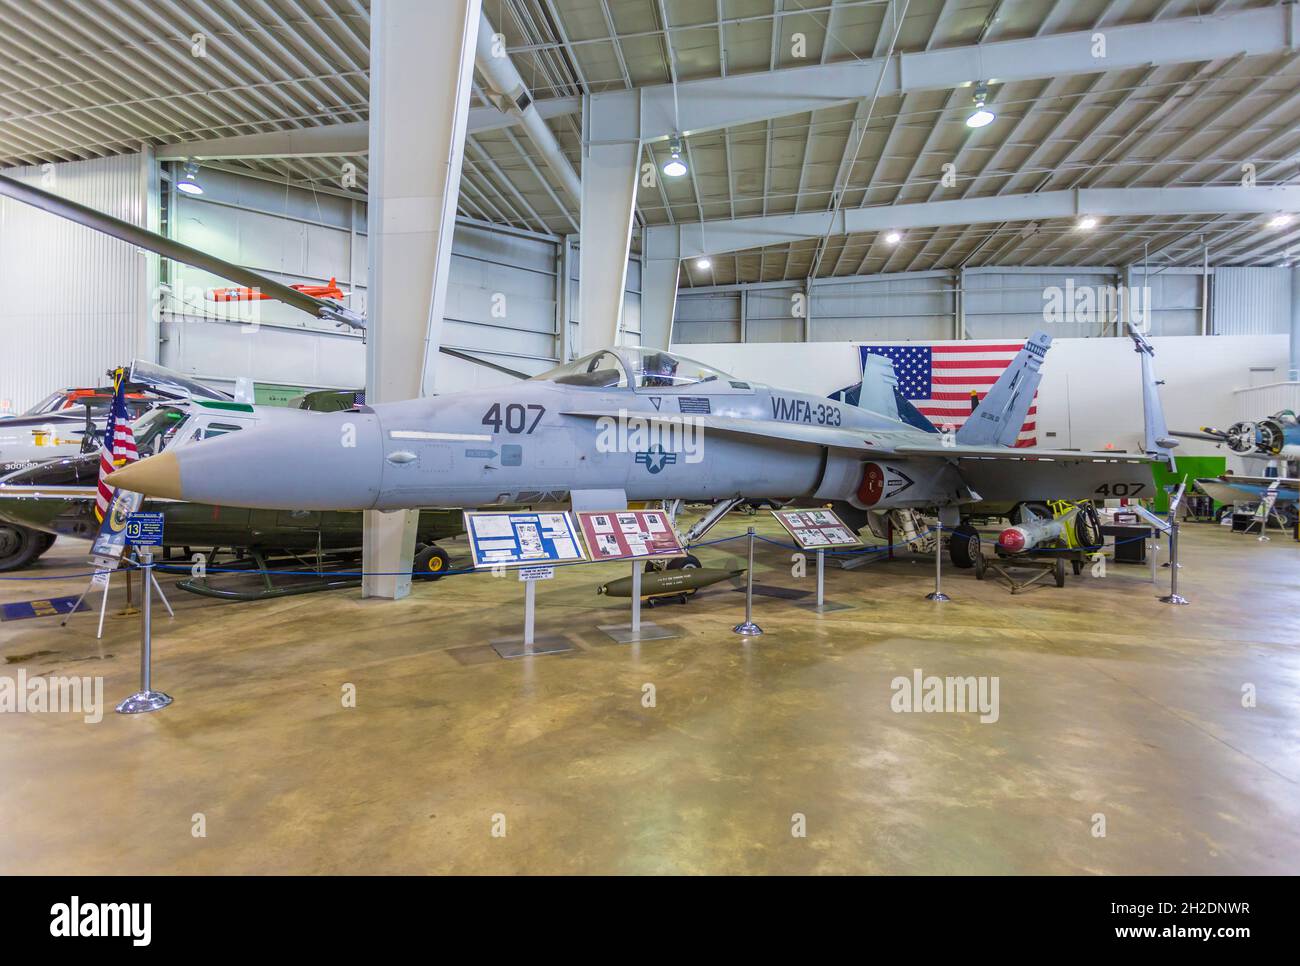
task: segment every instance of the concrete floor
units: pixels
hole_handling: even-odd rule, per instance
[[[828,597],[855,607],[818,616],[785,600],[758,596],[754,615],[767,635],[746,641],[729,632],[743,613],[743,596],[720,584],[690,603],[646,612],[682,636],[640,645],[614,645],[595,626],[626,620],[626,602],[595,596],[594,585],[627,572],[623,564],[566,569],[539,590],[539,633],[569,634],[575,651],[508,662],[484,642],[520,632],[522,585],[480,574],[422,585],[404,602],[361,601],[354,590],[253,604],[224,604],[172,591],[177,617],[156,619],[154,683],[177,700],[163,712],[87,724],[72,714],[0,714],[0,873],[1296,873],[1300,861],[1300,551],[1289,539],[1266,544],[1204,524],[1184,527],[1182,588],[1192,606],[1160,605],[1142,567],[1113,566],[1105,579],[1084,578],[1014,596],[963,571],[945,579],[951,603],[928,603],[931,562],[912,558],[828,574]],[[94,641],[94,613],[81,613],[63,630],[51,617],[0,624],[0,674],[103,675],[109,707],[136,687],[138,622],[110,617],[103,642]],[[892,678],[924,674],[998,676],[1001,717],[986,725],[971,713],[905,714],[891,711]],[[814,578],[792,578],[788,551],[760,544],[757,578],[764,584],[812,591]],[[0,603],[81,591],[81,577],[43,582],[0,581]],[[55,576],[83,571],[82,546],[56,546],[36,573]],[[734,565],[740,542],[701,551],[706,563]],[[764,518],[730,517],[711,537],[741,532],[753,519],[775,536]],[[1258,707],[1242,708],[1243,684],[1256,686]],[[343,685],[356,685],[357,707],[342,707]],[[795,813],[806,816],[806,838],[791,835]],[[644,684],[655,685],[656,707],[642,707]],[[1096,814],[1105,815],[1106,837],[1093,836]],[[505,837],[493,837],[494,816],[504,816]],[[191,834],[201,812],[207,836]]]

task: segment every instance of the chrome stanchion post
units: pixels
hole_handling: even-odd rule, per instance
[[[632,599],[630,630],[633,638],[639,638],[641,630],[641,600],[642,566],[640,561],[634,559],[632,563],[631,589]]]
[[[824,563],[825,553],[824,549],[818,549],[817,554],[817,575],[816,598],[816,605],[820,610],[824,605]]]
[[[935,533],[936,539],[935,564],[935,590],[931,593],[926,595],[926,599],[937,602],[943,602],[950,601],[950,597],[942,592],[941,585],[942,525],[941,521],[937,521]]]
[[[754,562],[755,528],[751,526],[748,530],[748,563],[745,607],[745,621],[733,628],[733,632],[745,636],[758,636],[764,632],[752,619],[753,572]]]
[[[163,692],[151,690],[151,603],[153,587],[153,569],[152,551],[142,546],[136,551],[143,570],[143,589],[141,615],[141,689],[122,701],[116,708],[116,713],[133,714],[156,711],[171,704],[173,699]]]
[[[1171,578],[1170,594],[1157,598],[1162,602],[1177,605],[1185,605],[1191,603],[1186,599],[1178,594],[1178,575],[1179,567],[1178,558],[1179,524],[1175,515],[1171,521],[1171,528],[1169,532],[1169,566]]]

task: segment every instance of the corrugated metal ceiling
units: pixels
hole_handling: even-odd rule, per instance
[[[839,184],[847,208],[1084,187],[1154,187],[1237,183],[1243,161],[1255,162],[1259,184],[1294,182],[1300,145],[1300,53],[1161,66],[993,85],[989,96],[999,120],[976,132],[965,126],[970,90],[923,92],[878,101],[857,151],[858,105],[848,104],[692,136],[685,143],[692,175],[640,192],[637,217],[643,225],[829,209]],[[156,144],[363,120],[367,117],[369,9],[359,0],[0,0],[0,165],[112,155]],[[506,38],[515,63],[537,100],[670,82],[673,65],[680,81],[882,55],[896,27],[898,51],[916,51],[1273,5],[1271,0],[562,0],[485,0],[484,11]],[[1086,235],[1064,221],[913,230],[892,248],[874,234],[813,240],[715,259],[706,272],[687,267],[683,284],[727,283],[823,275],[987,265],[1122,264],[1148,256],[1162,263],[1196,263],[1205,239],[1217,264],[1278,264],[1300,237],[1294,230],[1261,233],[1260,219],[1240,216],[1113,218]],[[520,132],[505,128],[474,134],[467,145],[460,210],[475,218],[553,233],[573,232],[577,206],[560,210],[561,193]],[[365,192],[364,157],[220,162],[220,166],[326,190],[338,190],[345,159],[357,165],[356,192]],[[575,169],[581,167],[579,118],[565,114],[549,122]],[[957,187],[939,185],[941,163],[956,163]],[[645,160],[662,164],[664,145],[647,145]],[[796,32],[806,39],[802,58],[793,50]]]

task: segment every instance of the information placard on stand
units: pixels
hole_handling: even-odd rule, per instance
[[[578,513],[578,521],[592,561],[631,560],[631,619],[629,624],[598,625],[598,629],[619,643],[665,639],[678,635],[651,622],[642,622],[640,612],[642,593],[643,561],[660,558],[681,558],[687,555],[667,513],[661,510],[625,510],[604,512],[582,511]]]
[[[465,527],[475,568],[519,567],[583,561],[587,559],[577,535],[577,531],[570,512],[498,511],[465,511]]]
[[[687,555],[665,510],[628,510],[613,512],[578,512],[577,517],[591,560],[598,561],[660,557],[683,557]]]
[[[817,555],[817,583],[815,603],[809,606],[820,612],[846,609],[853,605],[824,602],[824,587],[825,551],[853,549],[863,546],[861,539],[831,509],[781,509],[770,511],[800,549],[815,551]]]
[[[554,577],[553,565],[584,561],[586,557],[570,512],[498,511],[466,511],[464,515],[466,531],[475,568],[492,570],[499,568],[517,569],[525,592],[524,630],[522,637],[492,640],[488,642],[502,658],[524,657],[572,650],[573,646],[566,637],[555,635],[538,638],[534,636],[536,587],[537,581]]]
[[[771,511],[773,515],[800,548],[806,550],[849,549],[862,546],[862,540],[830,509],[781,509]]]

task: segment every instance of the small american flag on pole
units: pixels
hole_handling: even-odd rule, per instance
[[[972,413],[972,396],[980,401],[1021,349],[1024,343],[993,343],[954,342],[932,344],[860,345],[860,363],[864,365],[867,354],[886,356],[893,362],[898,381],[898,390],[940,431],[946,426],[959,429]],[[1036,425],[1036,393],[1017,437],[1016,447],[1037,446]]]
[[[102,523],[113,497],[113,488],[107,484],[106,477],[120,467],[139,458],[131,424],[131,417],[126,405],[124,369],[117,369],[114,374],[114,395],[107,421],[101,453],[95,509],[97,521]]]

